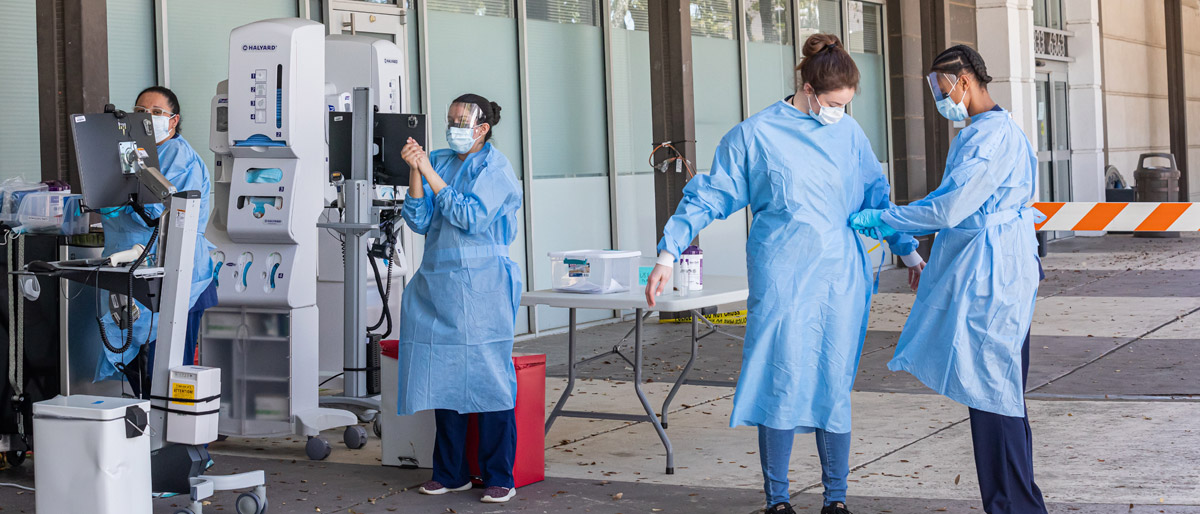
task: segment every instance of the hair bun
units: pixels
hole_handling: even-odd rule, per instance
[[[490,103],[492,114],[490,124],[494,125],[499,123],[501,118],[501,106],[494,101]]]
[[[840,46],[840,41],[838,37],[832,34],[814,34],[808,38],[804,44],[802,51],[802,55],[806,58],[811,57],[827,49]]]

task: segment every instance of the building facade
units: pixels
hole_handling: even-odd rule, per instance
[[[63,112],[97,110],[107,101],[128,108],[141,88],[157,83],[172,87],[181,99],[183,133],[206,158],[210,100],[226,72],[228,34],[234,27],[263,18],[305,16],[325,23],[331,32],[353,32],[395,40],[409,55],[410,110],[430,114],[434,126],[453,97],[469,92],[481,94],[504,108],[493,142],[510,159],[526,193],[521,230],[511,254],[526,272],[526,287],[543,288],[550,284],[548,251],[584,248],[636,249],[651,257],[655,250],[654,174],[647,160],[653,148],[648,0],[401,0],[401,5],[350,0],[5,0],[0,9],[0,95],[10,114],[0,118],[0,178],[70,178],[70,163],[62,159],[64,129],[52,121]],[[800,43],[817,31],[838,34],[860,67],[863,82],[848,112],[862,125],[893,184],[898,204],[921,198],[938,186],[955,126],[938,116],[923,78],[934,56],[949,45],[965,44],[978,48],[988,63],[993,97],[1014,115],[1039,153],[1039,199],[1058,201],[1103,201],[1105,167],[1114,166],[1131,182],[1140,153],[1171,151],[1169,12],[1159,0],[693,0],[690,5],[698,173],[708,172],[717,141],[735,124],[794,91]],[[1200,0],[1176,0],[1182,29],[1188,163],[1200,164]],[[707,273],[744,275],[748,220],[744,211],[715,224],[703,233]],[[567,313],[543,308],[519,314],[518,332],[528,333],[564,327]],[[95,36],[84,64],[71,59],[71,47],[46,46],[76,36],[72,16],[85,19],[82,40]],[[1191,198],[1200,198],[1200,172],[1191,171],[1187,185]],[[580,312],[581,322],[613,317],[612,312]],[[433,147],[444,147],[442,131],[433,130]]]

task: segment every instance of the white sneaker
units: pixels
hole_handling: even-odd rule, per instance
[[[419,487],[418,491],[420,494],[433,495],[440,495],[453,492],[459,492],[468,490],[472,488],[472,483],[469,481],[463,485],[455,488],[448,488],[436,481],[430,480]]]
[[[481,498],[481,502],[486,503],[504,503],[515,497],[516,492],[516,488],[506,488],[493,486],[486,489],[483,497]]]

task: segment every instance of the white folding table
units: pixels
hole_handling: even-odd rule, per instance
[[[674,474],[673,449],[665,431],[669,406],[681,385],[685,383],[696,359],[699,340],[716,333],[721,333],[737,339],[741,337],[723,332],[702,316],[703,309],[748,300],[748,284],[744,277],[719,276],[704,276],[704,289],[682,296],[672,291],[667,291],[657,298],[654,308],[647,305],[643,287],[636,287],[629,292],[600,295],[558,292],[551,290],[542,290],[523,293],[521,305],[533,307],[540,305],[569,309],[568,361],[568,381],[565,389],[546,421],[545,429],[548,433],[558,416],[568,417],[633,421],[648,421],[653,425],[666,450],[666,474]],[[663,404],[661,423],[642,388],[642,335],[643,321],[653,312],[690,312],[692,333],[690,358]],[[646,414],[625,414],[591,411],[564,410],[564,406],[575,385],[576,367],[610,355],[617,355],[630,364],[634,371],[633,387],[644,409]],[[577,326],[576,309],[635,310],[635,327],[608,352],[576,362],[575,353]],[[632,361],[620,350],[632,333],[634,353]],[[698,323],[704,323],[709,330],[703,334],[698,333]]]

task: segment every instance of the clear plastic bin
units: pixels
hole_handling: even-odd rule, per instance
[[[629,291],[639,281],[638,264],[641,251],[589,250],[572,251],[548,253],[551,259],[552,287],[555,291],[591,294],[605,294]]]
[[[68,191],[43,191],[25,194],[18,205],[16,220],[24,231],[34,233],[49,233],[73,235],[87,232],[87,219],[80,209],[81,195],[73,195]]]

